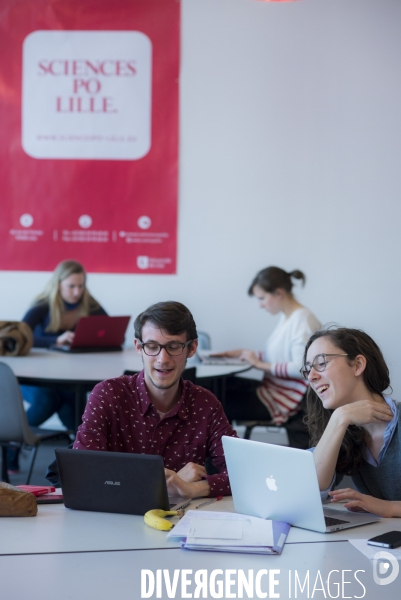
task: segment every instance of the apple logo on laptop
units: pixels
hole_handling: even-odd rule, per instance
[[[273,491],[277,491],[276,481],[273,477],[272,475],[266,479],[266,484],[269,489]]]
[[[98,331],[97,334],[98,337],[104,337],[105,335],[105,331],[106,330],[102,329]]]

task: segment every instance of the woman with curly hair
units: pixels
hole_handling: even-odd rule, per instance
[[[401,480],[398,476],[401,464],[401,428],[399,424],[401,413],[397,403],[384,393],[390,386],[389,371],[380,349],[370,336],[361,330],[346,328],[335,328],[317,331],[310,338],[306,346],[301,372],[309,384],[307,403],[307,421],[311,440],[318,479],[323,498],[330,494],[331,502],[346,501],[344,506],[350,510],[363,510],[375,513],[383,517],[401,517]],[[346,475],[351,475],[355,489],[347,488],[330,491]]]

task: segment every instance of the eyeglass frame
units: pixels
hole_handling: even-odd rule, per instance
[[[162,345],[157,342],[143,342],[142,340],[138,340],[141,348],[147,356],[158,356],[163,348],[169,356],[181,356],[183,353],[186,347],[188,347],[191,343],[195,341],[195,339],[192,339],[184,343],[176,341],[176,342],[172,341],[167,344]],[[169,344],[174,344],[181,345],[182,349],[180,353],[173,355],[169,353],[168,348]],[[159,351],[155,354],[148,354],[145,349],[146,344],[154,344],[159,346]]]
[[[300,369],[300,373],[306,381],[307,380],[308,380],[310,373],[313,367],[317,372],[322,372],[326,370],[328,362],[331,362],[326,360],[326,357],[330,356],[333,357],[348,356],[352,356],[349,354],[333,354],[319,353],[313,358],[312,363],[307,363]],[[323,369],[320,369],[316,368],[314,364],[317,358],[322,357],[323,355],[325,364]],[[310,367],[309,371],[305,376],[305,372],[307,365]]]

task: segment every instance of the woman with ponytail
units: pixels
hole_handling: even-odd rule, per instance
[[[280,268],[272,266],[260,271],[253,280],[248,290],[248,295],[258,298],[260,307],[273,315],[281,314],[277,326],[267,340],[264,352],[258,353],[248,349],[240,349],[221,353],[220,356],[241,358],[263,372],[263,382],[232,377],[229,383],[226,412],[229,420],[270,420],[276,425],[281,425],[292,419],[302,420],[301,402],[308,386],[300,376],[299,369],[302,364],[305,345],[312,333],[321,327],[320,323],[308,308],[299,303],[293,294],[293,279],[300,280],[305,283],[305,275],[299,270],[288,272]],[[299,436],[288,431],[290,445],[297,447],[306,447],[305,434],[301,442]]]

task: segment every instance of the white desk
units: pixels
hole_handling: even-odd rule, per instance
[[[0,356],[0,360],[10,366],[20,383],[30,385],[54,386],[58,387],[63,386],[75,392],[76,402],[77,428],[81,421],[81,417],[86,403],[86,393],[101,381],[122,375],[125,370],[138,372],[142,370],[142,359],[134,348],[125,349],[121,352],[77,353],[67,353],[37,348],[33,348],[27,356],[11,357]],[[207,378],[222,379],[229,375],[248,370],[250,365],[203,365],[195,357],[187,361],[187,367],[195,367],[197,379]]]
[[[0,361],[4,362],[10,366],[16,376],[21,382],[34,384],[34,382],[79,383],[94,384],[106,379],[120,376],[126,369],[138,372],[142,370],[142,361],[140,356],[134,348],[125,349],[120,352],[78,353],[66,353],[37,348],[33,348],[27,356],[11,357],[0,356]],[[196,367],[196,375],[198,379],[205,378],[222,377],[248,370],[250,365],[239,366],[225,365],[204,365],[195,359],[188,359],[187,367]]]
[[[136,599],[141,597],[141,569],[148,569],[155,573],[157,569],[167,569],[172,579],[175,569],[192,569],[192,581],[196,570],[207,569],[209,574],[213,569],[242,569],[247,575],[250,568],[256,573],[262,569],[279,569],[279,585],[275,590],[284,599],[289,598],[289,574],[291,570],[292,598],[310,598],[319,571],[327,594],[327,582],[330,571],[338,570],[330,575],[333,586],[330,590],[333,598],[338,593],[335,584],[344,575],[344,580],[352,582],[345,585],[345,594],[338,597],[363,597],[368,600],[397,600],[401,590],[401,576],[391,585],[377,587],[372,578],[373,563],[353,547],[344,537],[364,538],[399,527],[400,519],[383,519],[380,523],[326,535],[292,528],[281,556],[196,552],[181,550],[177,542],[167,542],[166,533],[146,527],[141,516],[119,515],[68,510],[62,505],[42,505],[36,518],[1,518],[0,523],[0,598],[7,600],[20,600],[25,597],[34,600],[65,600],[73,598],[104,600],[121,597]],[[294,591],[295,569],[302,586],[309,569],[310,587],[309,597],[299,591],[296,597]],[[227,511],[233,510],[231,498],[226,498],[203,509]],[[353,576],[356,570],[361,570],[358,576],[366,592]],[[318,590],[313,597],[318,600],[325,597]],[[266,575],[262,582],[262,591],[266,591]],[[168,597],[164,586],[162,599]],[[182,598],[179,589],[175,598]],[[194,500],[192,506],[198,504],[200,500]]]
[[[34,600],[70,600],[74,598],[93,600],[109,600],[113,598],[124,598],[135,600],[141,599],[141,570],[167,570],[172,581],[175,569],[187,569],[191,584],[187,590],[191,595],[194,591],[194,575],[197,570],[206,569],[209,577],[214,569],[242,571],[248,576],[248,570],[253,570],[254,576],[261,570],[280,570],[274,576],[278,584],[274,589],[281,599],[296,598],[330,598],[329,589],[332,598],[363,598],[367,600],[396,600],[400,593],[400,578],[388,586],[379,586],[373,582],[371,562],[347,542],[324,543],[286,545],[281,556],[270,556],[186,551],[178,549],[165,550],[129,551],[13,556],[0,556],[1,596],[5,600],[20,600],[25,597]],[[294,588],[295,570],[302,585],[309,571],[309,595],[306,587],[302,594],[298,584],[296,596]],[[268,577],[265,573],[261,579],[261,589],[269,598]],[[345,581],[343,594],[336,585],[343,576]],[[317,589],[324,585],[325,593],[317,590],[312,596],[313,587],[317,578]],[[173,597],[179,599],[183,598],[180,585]],[[163,584],[161,597],[163,600],[169,597]],[[291,596],[289,592],[289,577],[291,571]],[[354,575],[357,570],[357,578],[363,584],[358,583]],[[230,576],[236,581],[236,573]],[[212,598],[208,590],[207,598]],[[156,598],[156,592],[151,597]]]
[[[178,543],[166,540],[166,533],[155,530],[145,525],[142,517],[138,516],[68,510],[62,503],[52,505],[39,505],[38,516],[29,518],[1,518],[0,523],[0,555],[31,553],[29,554],[64,552],[83,552],[99,550],[106,551],[112,550],[169,549],[178,547]],[[302,543],[338,542],[356,538],[369,538],[380,533],[400,528],[401,523],[400,519],[384,519],[378,523],[328,534],[324,534],[292,527],[287,540],[287,545]],[[234,512],[234,506],[230,496],[201,509],[211,511]],[[203,500],[193,500],[187,510],[193,508]]]

